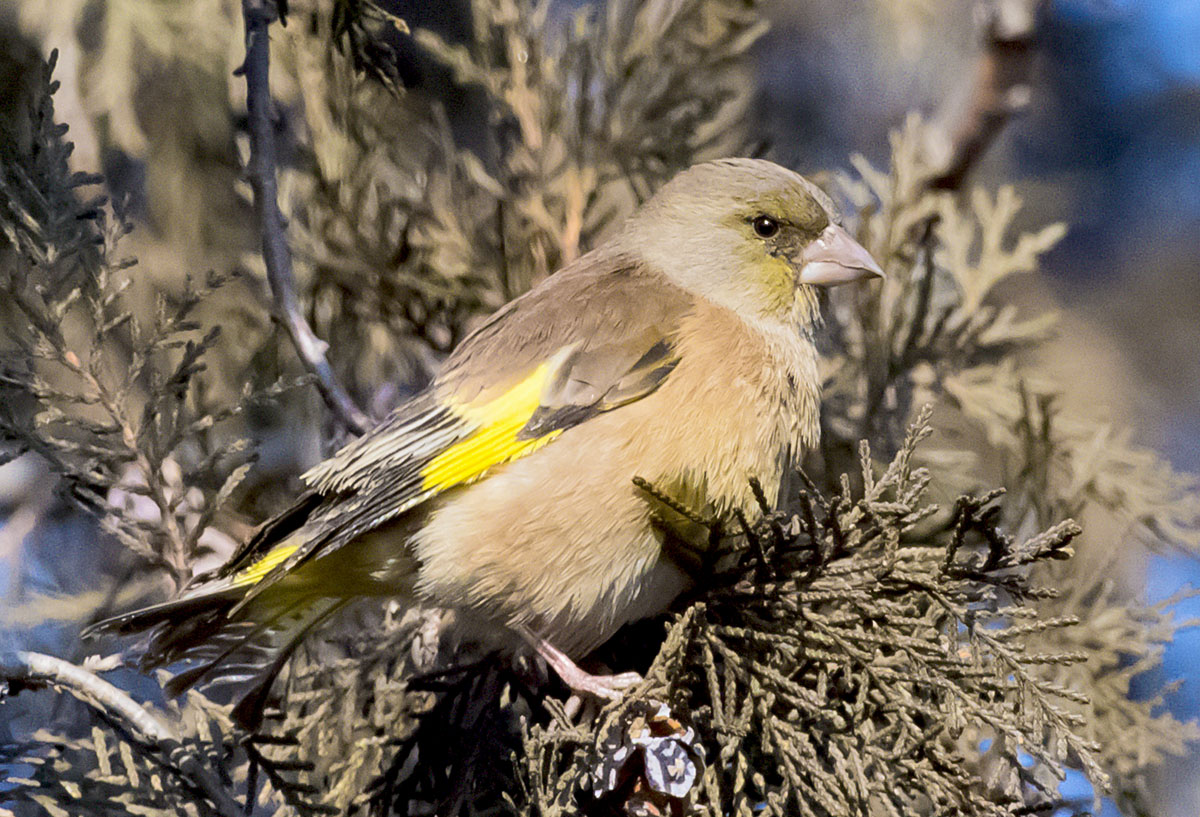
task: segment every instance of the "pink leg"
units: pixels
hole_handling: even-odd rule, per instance
[[[539,637],[522,625],[518,625],[514,628],[534,649],[573,692],[587,694],[601,699],[614,700],[621,698],[625,691],[643,681],[642,677],[636,671],[612,675],[595,675],[582,670],[574,661],[543,638]]]

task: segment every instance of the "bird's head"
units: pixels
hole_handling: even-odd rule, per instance
[[[766,160],[726,159],[697,165],[677,175],[631,217],[623,230],[627,241],[644,259],[686,289],[738,312],[744,318],[806,326],[817,320],[817,288],[883,276],[880,266],[837,222],[836,208],[826,194],[800,175]]]

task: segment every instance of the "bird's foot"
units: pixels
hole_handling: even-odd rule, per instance
[[[631,688],[642,682],[643,678],[638,672],[628,672],[610,675],[600,675],[589,673],[582,669],[568,656],[545,639],[536,635],[521,625],[517,630],[529,643],[572,692],[578,695],[586,695],[605,700],[619,700]]]

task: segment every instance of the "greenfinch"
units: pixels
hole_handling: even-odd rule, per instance
[[[765,160],[728,159],[696,165],[669,181],[607,240],[492,315],[454,349],[431,384],[369,432],[303,475],[307,489],[294,505],[262,526],[221,569],[197,579],[178,599],[105,621],[98,627],[122,633],[153,628],[143,663],[154,667],[192,658],[200,664],[176,677],[176,690],[237,664],[240,652],[266,640],[273,658],[256,688],[242,700],[242,714],[260,704],[286,656],[313,626],[356,597],[386,595],[452,609],[465,621],[503,633],[519,633],[575,691],[615,698],[634,677],[590,675],[575,664],[628,622],[661,613],[692,581],[666,544],[669,532],[655,520],[656,500],[633,482],[639,477],[679,501],[717,516],[756,509],[751,480],[774,495],[790,462],[816,443],[819,431],[818,355],[812,334],[819,319],[818,288],[882,276],[878,263],[839,225],[829,197],[802,176]]]

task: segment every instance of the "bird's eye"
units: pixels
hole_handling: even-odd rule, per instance
[[[753,219],[752,224],[754,230],[757,235],[763,238],[770,238],[776,235],[779,231],[779,223],[774,219],[765,215],[759,215]]]

